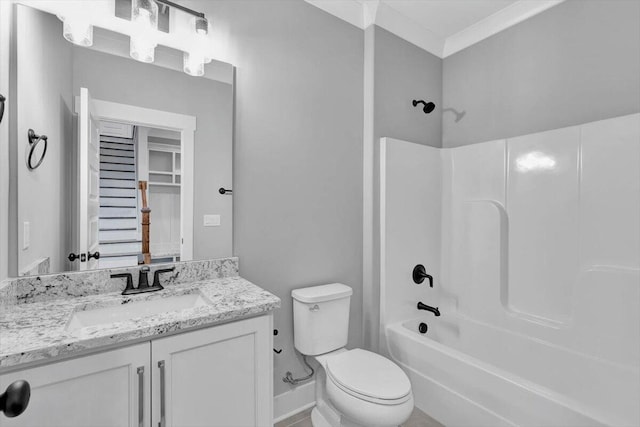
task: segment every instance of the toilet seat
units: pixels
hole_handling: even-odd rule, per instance
[[[411,389],[411,384],[406,374],[394,363],[386,358],[375,353],[360,349],[346,351],[327,359],[326,364],[327,378],[335,384],[339,389],[352,396],[368,402],[384,405],[397,405],[403,403],[412,398]]]

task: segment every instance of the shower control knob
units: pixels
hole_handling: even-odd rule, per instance
[[[424,266],[420,264],[419,264],[414,267],[412,274],[413,281],[417,284],[421,284],[424,280],[426,277],[429,281],[429,286],[433,288],[433,277],[430,275],[426,273],[426,270]]]

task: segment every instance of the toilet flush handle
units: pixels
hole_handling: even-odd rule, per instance
[[[309,307],[309,310],[315,312],[315,311],[319,311],[320,309],[319,305],[318,304],[314,304],[314,305]]]

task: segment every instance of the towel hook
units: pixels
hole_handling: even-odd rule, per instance
[[[28,132],[29,149],[29,153],[27,159],[27,166],[29,170],[34,170],[40,166],[44,159],[47,151],[48,141],[48,137],[45,135],[36,135],[33,129],[29,129]],[[40,157],[35,165],[33,163],[33,158],[36,147],[42,142],[44,145],[42,153]]]
[[[6,98],[1,94],[0,95],[0,122],[1,124],[4,115],[5,105]]]

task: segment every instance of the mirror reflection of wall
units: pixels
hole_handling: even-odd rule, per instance
[[[16,138],[12,138],[10,152],[12,187],[10,191],[9,276],[50,273],[91,268],[102,268],[137,262],[141,255],[141,194],[137,182],[148,181],[147,197],[151,211],[150,250],[153,261],[217,258],[232,255],[232,196],[217,193],[219,187],[232,188],[232,148],[233,66],[213,61],[204,77],[191,77],[182,72],[182,54],[167,48],[157,47],[156,64],[144,64],[130,59],[128,37],[95,28],[92,48],[77,47],[62,37],[62,23],[53,15],[18,4],[15,15],[17,66],[16,98],[17,102]],[[68,254],[78,254],[79,224],[79,134],[76,102],[82,88],[87,88],[94,100],[194,117],[196,122],[191,166],[184,165],[180,134],[173,129],[143,126],[135,122],[109,123],[99,120],[99,213],[98,229],[100,260],[81,266],[82,260],[69,261]],[[48,151],[42,165],[34,171],[26,167],[26,136],[28,129],[48,136]],[[180,251],[182,236],[180,224],[186,220],[190,225],[192,239],[186,258]],[[181,207],[181,193],[187,184],[194,197],[186,218]],[[220,226],[204,226],[205,215],[219,215]],[[192,178],[189,184],[183,180],[183,165]],[[115,147],[120,147],[122,156],[116,157]],[[132,150],[134,157],[128,158],[127,150]]]

